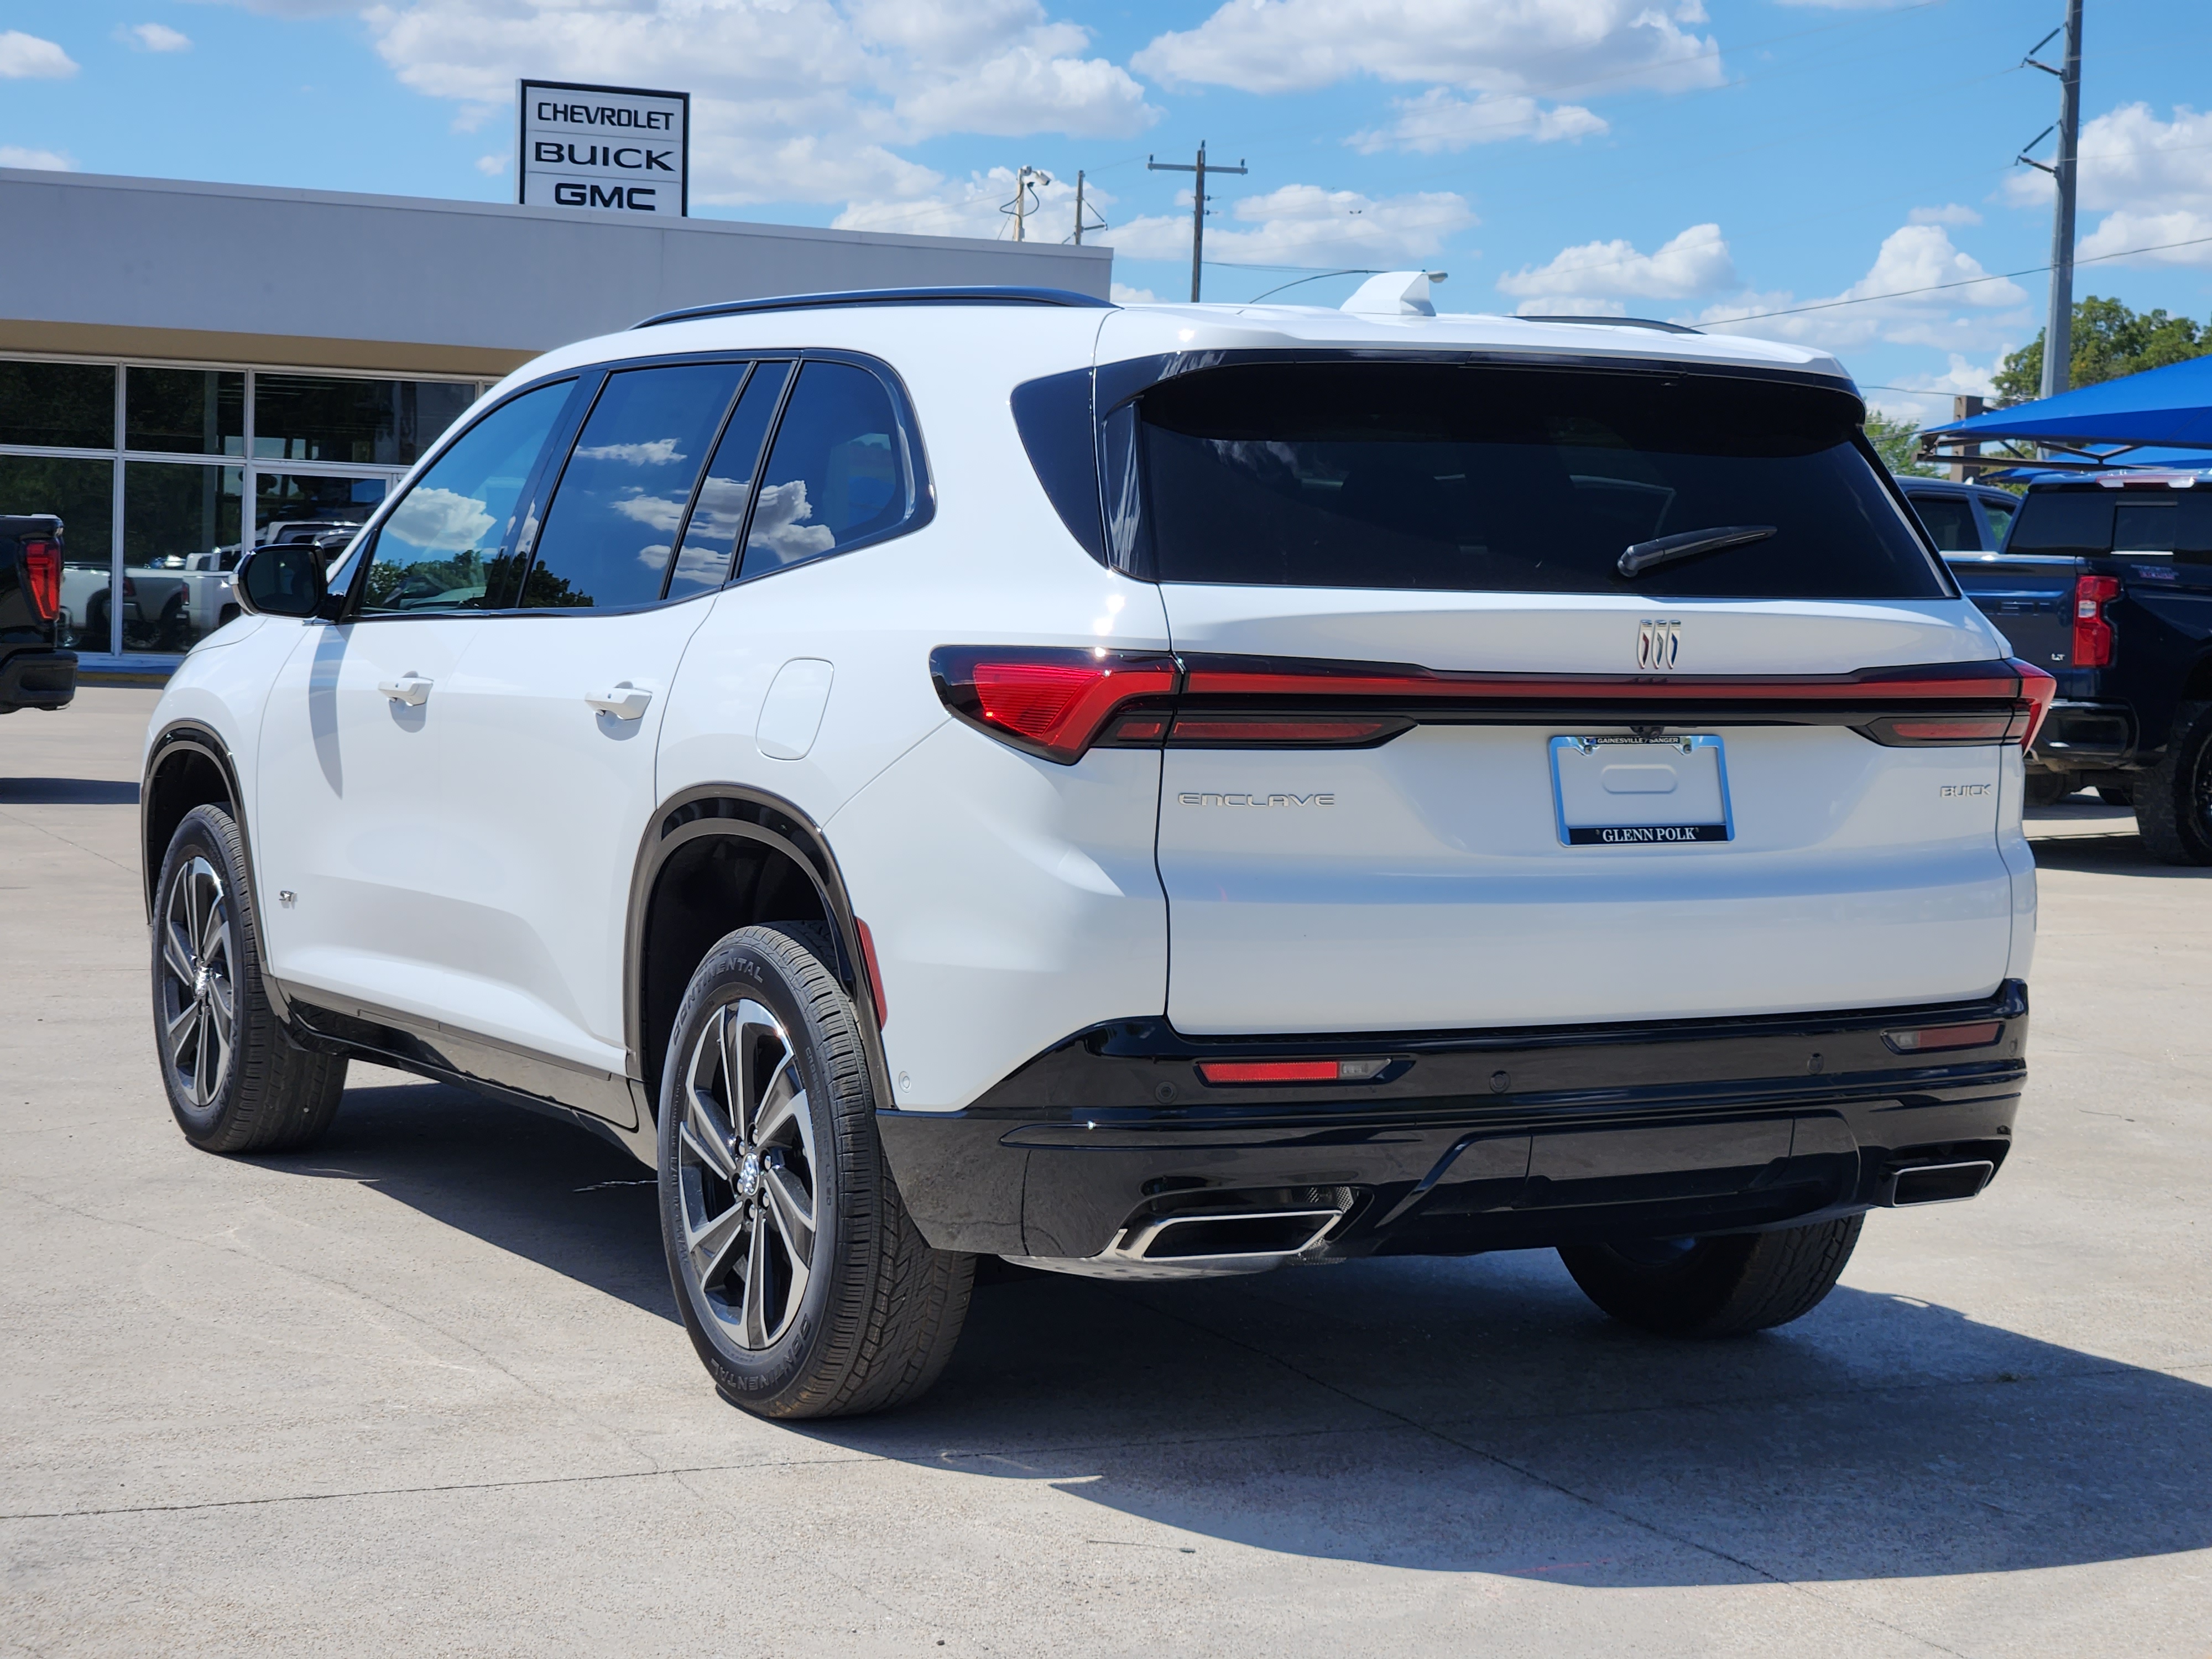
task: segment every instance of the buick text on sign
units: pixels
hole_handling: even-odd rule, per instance
[[[520,204],[684,216],[688,212],[688,94],[525,80],[519,83],[520,135],[518,199]]]

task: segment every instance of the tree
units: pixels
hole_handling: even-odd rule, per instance
[[[1920,427],[1911,421],[1893,419],[1869,409],[1864,424],[1865,434],[1893,474],[1913,476],[1940,476],[1938,468],[1915,460],[1914,457],[1919,442]]]
[[[2191,359],[2212,351],[2212,324],[2201,325],[2185,317],[2172,317],[2163,308],[2138,313],[2119,301],[2091,295],[2077,302],[2074,309],[2069,386],[2079,387]],[[1998,408],[2033,399],[2040,395],[2044,339],[2040,330],[2033,342],[2008,356],[1993,380]]]

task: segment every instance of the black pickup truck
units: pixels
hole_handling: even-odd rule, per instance
[[[2029,488],[1999,551],[1947,551],[1947,559],[1961,587],[2008,640],[2016,656],[2050,671],[2057,679],[2057,697],[2028,757],[2030,801],[2050,801],[2084,786],[2133,805],[2147,848],[2166,863],[2212,864],[2212,468],[2201,471],[2117,472],[2036,482]]]
[[[51,515],[0,515],[0,714],[26,708],[59,708],[73,700],[78,659],[74,652],[59,648],[58,623],[63,565],[61,520]]]

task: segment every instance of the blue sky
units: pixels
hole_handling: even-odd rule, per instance
[[[1065,236],[1079,167],[1102,198],[1120,284],[1169,299],[1188,294],[1188,178],[1146,172],[1146,154],[1186,161],[1200,140],[1250,174],[1225,179],[1208,232],[1207,298],[1246,299],[1320,269],[1422,266],[1451,272],[1437,295],[1445,309],[1610,312],[1684,319],[1828,346],[1893,413],[1942,412],[2041,325],[2051,226],[2046,188],[2014,155],[2057,114],[2057,82],[2019,59],[2062,15],[2059,0],[1235,0],[1227,3],[1094,5],[1057,0],[12,0],[0,22],[0,164],[501,201],[511,198],[512,82],[518,75],[673,88],[695,93],[694,210],[714,216],[998,235],[1016,166],[1046,168],[1042,234]],[[2212,315],[2212,112],[2205,112],[2212,9],[2204,0],[2087,0],[2081,254],[2076,291]],[[1308,281],[1285,295],[1334,304],[1359,279]]]

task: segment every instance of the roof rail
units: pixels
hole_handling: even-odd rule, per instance
[[[657,314],[632,325],[636,329],[692,319],[757,313],[836,307],[908,304],[928,305],[1030,305],[1091,308],[1116,308],[1111,301],[1071,290],[1018,286],[978,286],[975,287],[927,287],[860,290],[767,297],[690,307]]]
[[[1677,323],[1640,318],[1580,314],[1516,314],[1515,320],[1545,323],[1590,325],[1633,327],[1679,335],[1702,335],[1705,331]]]

